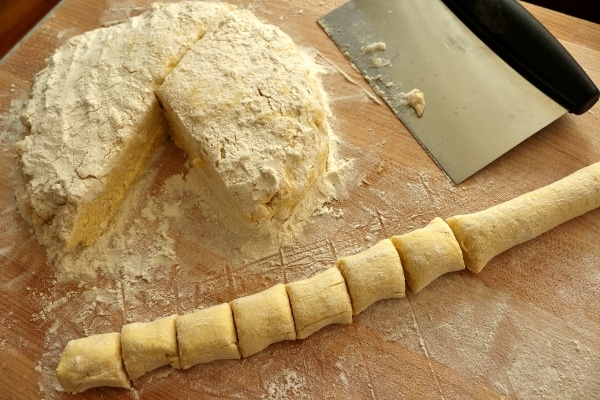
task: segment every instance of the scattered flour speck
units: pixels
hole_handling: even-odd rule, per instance
[[[268,392],[260,398],[268,400],[281,400],[286,399],[293,395],[296,398],[309,398],[301,391],[306,384],[306,379],[298,374],[296,371],[285,369],[280,374],[274,376],[265,383],[265,390]]]

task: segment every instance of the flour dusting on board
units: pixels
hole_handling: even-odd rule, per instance
[[[265,383],[265,387],[267,394],[260,397],[265,400],[284,400],[291,397],[300,399],[309,397],[301,391],[306,384],[306,382],[296,371],[288,370],[284,370],[278,375],[273,377]]]

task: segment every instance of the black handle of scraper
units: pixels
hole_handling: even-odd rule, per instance
[[[442,0],[462,22],[499,56],[519,73],[543,92],[572,113],[581,114],[590,109],[599,99],[599,90],[577,62],[549,31],[522,6],[516,0]]]

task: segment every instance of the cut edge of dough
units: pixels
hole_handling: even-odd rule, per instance
[[[93,243],[104,233],[119,210],[124,200],[129,193],[131,188],[139,179],[151,162],[161,144],[166,140],[168,128],[166,119],[161,114],[157,104],[154,113],[149,113],[149,118],[138,131],[148,133],[142,136],[136,134],[136,140],[129,143],[128,147],[119,154],[119,161],[115,161],[116,168],[102,179],[103,190],[96,196],[90,200],[84,199],[77,211],[77,217],[74,221],[72,228],[62,225],[59,234],[64,241],[67,251],[79,245],[87,246]],[[131,160],[136,161],[132,166]]]
[[[466,230],[464,215],[458,215],[445,219],[446,222],[452,231],[461,249],[466,267],[469,271],[476,273],[480,273],[490,260],[491,257],[484,259],[475,255],[473,255],[471,250],[472,246],[471,240]]]

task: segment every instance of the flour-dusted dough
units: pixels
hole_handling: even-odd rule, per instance
[[[68,248],[92,243],[104,232],[127,192],[165,137],[167,124],[155,96],[155,91],[169,72],[186,52],[214,22],[232,8],[218,3],[183,2],[168,5],[155,4],[151,10],[120,24],[91,31],[72,38],[49,57],[46,68],[36,76],[28,101],[22,115],[22,121],[30,133],[15,146],[19,156],[23,182],[17,190],[18,203],[23,216],[33,225],[42,244],[54,244],[57,239]]]
[[[108,386],[126,388],[130,388],[130,381],[124,368],[121,356],[120,333],[105,333],[69,341],[62,353],[56,372],[57,380],[65,391],[73,393],[78,393],[94,387]]]
[[[298,339],[303,339],[327,325],[336,323],[343,324],[348,324],[352,322],[352,307],[351,302],[344,279],[337,267],[332,267],[308,279],[288,283],[286,287],[289,297],[293,314]]]
[[[312,68],[289,37],[275,26],[263,24],[250,11],[240,10],[229,14],[190,49],[178,65],[167,77],[157,93],[172,127],[175,142],[185,150],[193,164],[202,168],[216,193],[248,222],[256,223],[272,219],[286,220],[293,212],[294,208],[305,196],[313,184],[326,170],[329,147],[329,139],[325,101]]]
[[[177,316],[176,321],[177,337],[181,367],[185,369],[197,364],[223,359],[239,359],[241,355],[237,345],[237,337],[231,307],[227,302],[219,305],[198,310],[190,314]]]
[[[247,357],[262,350],[271,344],[285,340],[296,340],[295,326],[285,285],[278,284],[270,288],[255,294],[236,299],[230,302],[234,317],[240,352],[243,357]]]
[[[370,248],[360,253],[339,259],[337,265],[345,279],[352,303],[353,313],[358,314],[378,300],[389,298],[399,298],[405,296],[405,283],[403,271],[399,255],[391,240],[386,238]]]
[[[465,265],[460,247],[452,231],[445,221],[436,216],[426,227],[409,232],[403,235],[392,236],[391,240],[399,253],[406,281],[414,293],[417,293],[434,280],[443,274],[464,269]]]
[[[534,238],[551,229],[569,220],[594,209],[600,207],[600,161],[582,169],[552,184],[522,195],[506,202],[476,213],[451,217],[446,221],[454,233],[462,249],[467,269],[479,273],[492,258],[514,246]]]
[[[137,322],[124,325],[121,332],[121,347],[123,362],[129,377],[133,380],[137,379],[145,373],[166,365],[170,365],[175,368],[180,368],[175,321],[176,315],[163,318],[149,322]]]

